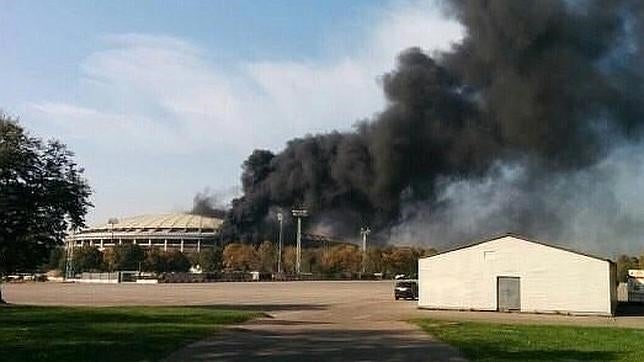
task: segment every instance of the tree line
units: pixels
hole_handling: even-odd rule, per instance
[[[271,273],[277,272],[277,250],[274,242],[265,241],[258,245],[254,245],[235,242],[227,244],[224,248],[216,247],[207,247],[198,252],[182,252],[175,250],[164,251],[158,248],[149,248],[134,244],[117,245],[103,251],[94,246],[88,245],[74,249],[72,263],[74,272],[88,272],[126,270],[138,270],[148,272],[186,272],[192,267],[197,267],[204,272],[227,271],[257,271]],[[398,274],[417,275],[417,258],[436,254],[434,249],[389,246],[379,247],[369,247],[365,258],[362,251],[358,246],[350,244],[341,244],[327,247],[303,248],[301,262],[301,272],[319,275],[353,274],[362,272],[363,267],[366,273],[383,273],[386,277]],[[292,275],[296,270],[296,247],[288,246],[283,249],[282,258],[282,271]],[[64,251],[58,250],[50,263],[51,268],[64,269]]]
[[[135,271],[154,272],[160,273],[165,272],[187,272],[193,266],[198,265],[206,271],[216,271],[221,262],[221,254],[219,248],[206,248],[197,253],[186,253],[173,249],[166,251],[156,248],[144,248],[136,244],[122,244],[101,251],[97,246],[85,246],[74,248],[71,259],[71,266],[74,273],[87,272]],[[61,248],[52,258],[49,266],[63,271],[67,256]]]
[[[418,258],[435,254],[436,250],[431,248],[427,249],[420,248],[387,246],[368,248],[364,261],[362,249],[352,244],[342,244],[326,247],[302,248],[301,265],[301,272],[322,275],[329,275],[341,273],[359,273],[364,269],[366,273],[382,273],[386,275],[402,274],[411,275],[417,275]],[[249,244],[237,243],[230,243],[223,251],[223,268],[233,270],[256,270],[266,272],[275,272],[277,256],[273,241],[265,241],[256,247]],[[296,247],[288,246],[283,249],[282,260],[282,270],[287,273],[294,273],[296,269]]]
[[[72,260],[75,272],[93,271],[139,270],[149,272],[186,272],[193,266],[198,266],[203,272],[226,271],[244,271],[277,272],[277,250],[274,242],[266,241],[257,246],[236,242],[227,244],[224,248],[218,247],[207,247],[198,252],[189,252],[183,253],[178,250],[170,250],[165,252],[158,248],[145,248],[135,244],[125,244],[101,251],[96,246],[85,246],[75,249]],[[357,246],[349,243],[326,247],[302,248],[301,272],[323,275],[331,275],[341,273],[357,273],[363,270],[363,251]],[[369,247],[364,264],[366,273],[383,273],[386,277],[398,274],[417,275],[417,258],[436,254],[436,250],[432,248],[424,248],[387,246]],[[618,281],[622,282],[626,281],[629,269],[644,269],[644,254],[638,257],[621,254],[616,260]],[[287,246],[283,249],[282,260],[282,271],[291,274],[296,271],[296,247]],[[65,269],[65,253],[61,247],[53,252],[49,263],[44,265],[42,269]]]

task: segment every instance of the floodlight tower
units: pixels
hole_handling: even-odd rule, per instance
[[[114,225],[120,222],[119,221],[117,218],[109,218],[108,221],[109,226],[110,224],[111,239],[112,240],[110,240],[113,246],[115,245],[114,242]]]
[[[365,226],[360,229],[360,233],[362,237],[362,271],[363,275],[366,271],[367,246],[367,236],[371,233],[371,229],[369,227]]]
[[[297,236],[296,243],[297,241],[296,248],[296,273],[299,275],[301,271],[301,222],[303,218],[308,216],[308,211],[302,207],[298,209],[293,209],[292,214],[297,220]]]
[[[277,267],[278,269],[278,273],[282,274],[282,255],[283,239],[282,234],[283,236],[283,216],[282,212],[278,212],[277,215],[277,219],[279,223],[279,227],[278,246],[278,263]]]

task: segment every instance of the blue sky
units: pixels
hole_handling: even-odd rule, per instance
[[[94,191],[93,200],[95,207],[88,216],[89,223],[104,222],[108,217],[188,210],[195,193],[208,188],[225,202],[237,194],[241,161],[256,147],[277,151],[292,137],[335,129],[350,129],[355,120],[368,117],[382,109],[384,101],[376,79],[394,66],[396,53],[409,46],[420,46],[428,51],[446,48],[461,37],[461,27],[443,17],[434,2],[428,1],[92,1],[20,1],[0,0],[0,109],[20,117],[22,124],[38,136],[60,139],[74,150]]]

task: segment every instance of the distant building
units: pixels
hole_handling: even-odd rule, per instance
[[[508,311],[603,315],[614,315],[617,303],[617,290],[616,267],[612,261],[550,245],[511,234],[506,234],[427,257],[419,260],[419,308],[494,311]]]
[[[221,219],[189,214],[167,214],[130,217],[117,220],[110,220],[114,222],[87,228],[68,236],[66,245],[77,247],[88,245],[95,246],[102,250],[116,245],[129,243],[141,245],[143,247],[156,247],[164,250],[177,249],[181,251],[199,251],[204,247],[215,245],[220,227],[222,223]]]

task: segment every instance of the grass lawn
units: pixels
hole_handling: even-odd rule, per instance
[[[427,332],[443,341],[460,349],[466,357],[474,361],[640,361],[644,361],[644,329],[625,329],[621,328],[531,325],[504,324],[473,322],[455,322],[430,320],[413,321]]]
[[[163,357],[182,346],[211,334],[223,325],[242,322],[261,315],[252,312],[216,309],[209,307],[112,307],[106,308],[72,307],[8,306],[0,306],[0,361],[153,361]]]

